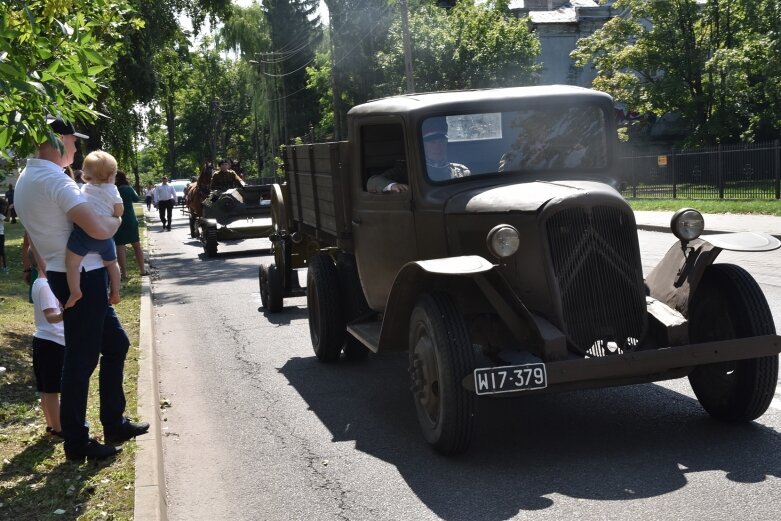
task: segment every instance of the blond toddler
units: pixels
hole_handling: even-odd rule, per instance
[[[120,300],[120,270],[117,262],[116,247],[113,239],[97,240],[90,236],[82,229],[75,224],[67,244],[66,261],[67,280],[70,295],[64,309],[72,307],[82,296],[80,285],[80,273],[82,260],[87,253],[94,252],[100,254],[108,274],[110,289],[109,302],[116,305]],[[123,202],[117,188],[114,183],[117,170],[117,162],[111,154],[103,151],[93,151],[84,158],[82,179],[86,182],[80,189],[97,215],[121,217],[124,210]]]

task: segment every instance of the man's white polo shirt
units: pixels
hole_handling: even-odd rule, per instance
[[[61,167],[51,161],[30,157],[17,182],[15,196],[15,208],[25,228],[37,250],[46,263],[48,271],[66,272],[65,257],[68,240],[74,225],[67,217],[66,213],[79,204],[86,204],[86,200],[76,183],[66,175]],[[104,267],[99,254],[91,252],[85,256],[81,267],[88,271]]]

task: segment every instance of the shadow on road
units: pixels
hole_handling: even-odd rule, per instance
[[[554,505],[556,494],[592,500],[631,500],[659,496],[684,487],[689,473],[716,470],[733,482],[761,482],[769,476],[781,477],[780,434],[759,424],[731,425],[710,420],[694,399],[653,384],[513,399],[481,401],[474,444],[466,455],[449,459],[434,452],[424,443],[417,424],[408,382],[406,352],[372,356],[364,363],[319,364],[315,358],[292,358],[280,370],[328,429],[334,442],[354,440],[357,449],[395,465],[414,493],[436,514],[445,519],[506,519],[525,511],[544,509]]]

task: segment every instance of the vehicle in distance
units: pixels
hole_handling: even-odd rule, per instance
[[[185,190],[187,186],[191,183],[189,180],[183,179],[173,179],[168,182],[175,189],[177,199],[176,204],[180,205],[184,204]]]

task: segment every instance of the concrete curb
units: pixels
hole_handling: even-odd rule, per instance
[[[135,492],[134,521],[167,521],[167,511],[159,406],[159,380],[153,328],[154,319],[149,276],[143,276],[140,315],[138,397],[138,414],[141,419],[150,423],[149,433],[137,439],[137,449],[135,461]]]

